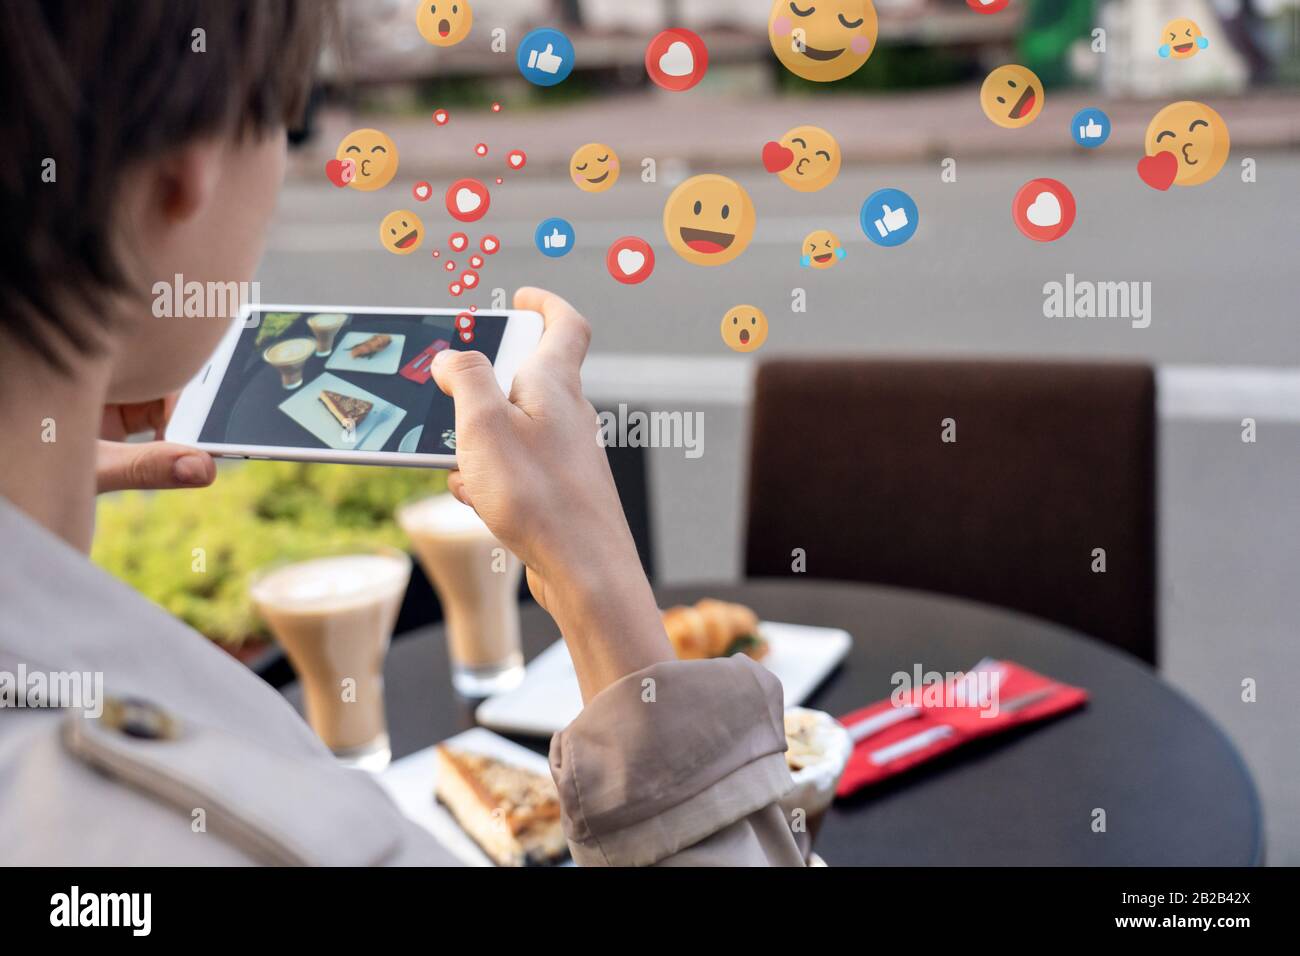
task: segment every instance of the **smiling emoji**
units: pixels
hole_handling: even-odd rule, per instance
[[[749,195],[738,183],[722,175],[706,174],[693,177],[680,184],[672,193],[665,204],[663,220],[666,238],[672,248],[686,261],[696,265],[713,266],[730,262],[745,250],[753,236],[756,217]]]
[[[830,82],[844,78],[858,70],[874,51],[878,30],[877,15],[870,0],[776,0],[772,6],[768,23],[769,39],[776,56],[787,69],[803,79],[818,82]]]
[[[397,150],[393,140],[381,131],[367,128],[353,131],[341,141],[336,152],[336,159],[341,161],[352,159],[356,172],[347,186],[363,191],[373,191],[387,185],[392,179],[397,171],[399,159]]]
[[[472,26],[473,17],[470,5],[464,0],[426,0],[420,4],[417,14],[417,28],[425,40],[431,44],[441,47],[448,47],[458,44],[467,37]]]
[[[824,270],[832,267],[845,257],[845,252],[837,236],[828,230],[818,230],[806,235],[801,247],[801,266]]]
[[[980,90],[980,103],[985,114],[994,124],[1006,128],[1021,128],[1034,121],[1042,111],[1045,98],[1044,89],[1037,75],[1027,68],[1019,65],[1004,65],[995,69],[986,78]]]
[[[588,192],[602,192],[613,186],[619,177],[620,166],[617,154],[609,147],[600,143],[589,143],[578,148],[571,157],[569,170],[573,182],[582,190]]]
[[[785,133],[779,142],[770,142],[765,145],[762,156],[765,169],[776,174],[783,183],[796,191],[811,192],[820,190],[831,184],[838,175],[841,167],[842,156],[837,141],[826,130],[813,126],[799,126]]]
[[[1204,37],[1198,25],[1190,19],[1175,19],[1166,24],[1162,32],[1162,44],[1157,51],[1161,58],[1187,59],[1208,46],[1208,39]]]
[[[1148,127],[1145,137],[1146,158],[1139,164],[1139,173],[1148,184],[1158,189],[1167,189],[1169,185],[1194,186],[1207,182],[1219,173],[1228,158],[1230,147],[1229,131],[1223,119],[1215,110],[1199,102],[1181,101],[1167,106],[1156,114]]]
[[[385,249],[397,255],[408,255],[420,247],[424,234],[423,222],[410,210],[395,210],[386,215],[380,224],[380,240]]]
[[[768,332],[768,320],[762,311],[751,305],[738,305],[729,310],[723,317],[720,330],[722,339],[727,346],[736,352],[753,352],[765,343]]]

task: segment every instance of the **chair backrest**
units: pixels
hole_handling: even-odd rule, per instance
[[[758,371],[753,412],[745,568],[749,576],[790,576],[801,548],[810,577],[881,583],[938,591],[1016,609],[1070,626],[1154,663],[1156,656],[1156,441],[1154,373],[1148,365],[1003,361],[790,359],[764,363]]]

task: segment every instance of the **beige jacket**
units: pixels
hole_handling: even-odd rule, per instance
[[[458,862],[427,833],[404,818],[368,774],[341,768],[283,697],[238,663],[0,499],[0,864],[211,865],[263,863],[327,865],[454,864]],[[762,667],[743,658],[662,664],[628,676],[600,693],[551,744],[551,760],[573,856],[583,865],[802,865],[793,837],[776,802],[792,786],[785,763],[781,687]],[[40,703],[39,681],[49,675],[93,689],[100,679],[104,694],[141,701],[163,730],[89,718],[71,707],[17,705]],[[653,702],[642,700],[646,678],[654,680]]]

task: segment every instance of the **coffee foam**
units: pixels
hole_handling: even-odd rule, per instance
[[[405,529],[435,533],[449,534],[490,533],[475,511],[449,494],[440,494],[405,506],[401,511],[400,521]]]
[[[363,605],[379,599],[388,598],[404,590],[408,581],[410,568],[409,562],[399,557],[379,554],[361,554],[307,560],[272,571],[255,584],[252,590],[254,600],[271,608],[323,610]]]
[[[290,362],[305,358],[315,351],[316,344],[314,339],[299,338],[286,340],[270,346],[264,353],[266,360],[272,362]]]

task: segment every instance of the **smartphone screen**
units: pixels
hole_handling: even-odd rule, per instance
[[[473,313],[472,341],[464,342],[453,315],[388,314],[360,312],[282,312],[254,310],[247,318],[199,435],[201,443],[450,455],[456,450],[454,405],[432,379],[430,368],[434,355],[443,349],[480,351],[495,363],[507,323],[505,314]]]

